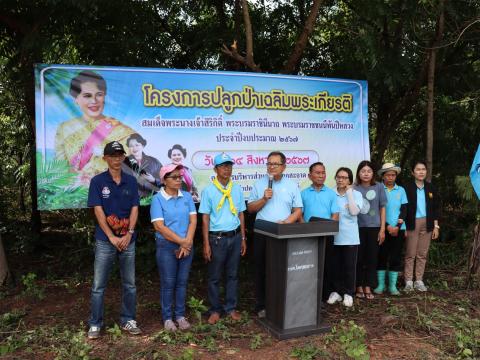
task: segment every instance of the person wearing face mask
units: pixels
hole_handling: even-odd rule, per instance
[[[55,158],[67,161],[70,165],[71,171],[78,174],[77,183],[88,184],[93,176],[106,169],[102,156],[103,147],[114,140],[126,147],[126,139],[136,131],[115,119],[103,114],[107,89],[105,79],[96,72],[87,70],[79,73],[71,80],[70,89],[70,94],[81,112],[80,116],[62,123],[58,126],[55,138]]]
[[[405,291],[417,290],[423,292],[428,290],[423,281],[423,277],[427,260],[430,241],[438,238],[440,229],[439,223],[440,207],[440,199],[437,190],[430,182],[426,181],[427,169],[426,163],[422,161],[416,161],[412,167],[412,173],[414,180],[405,186],[408,201],[406,221],[406,248],[404,274],[405,284]],[[415,282],[412,280],[415,273]]]
[[[356,179],[354,189],[360,192],[363,198],[363,205],[358,218],[360,241],[360,245],[358,253],[356,281],[357,287],[356,297],[370,300],[374,298],[372,290],[376,285],[377,277],[376,273],[379,247],[384,241],[385,235],[386,209],[387,199],[384,189],[383,184],[376,182],[374,177],[375,171],[373,164],[370,161],[364,160],[357,166]]]

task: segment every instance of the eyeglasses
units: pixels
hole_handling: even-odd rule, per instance
[[[272,167],[276,168],[277,167],[285,165],[282,163],[273,163],[267,162],[267,164],[265,164],[269,167]]]
[[[181,178],[183,177],[179,175],[177,176],[165,176],[165,179],[171,179],[175,181],[183,179]]]

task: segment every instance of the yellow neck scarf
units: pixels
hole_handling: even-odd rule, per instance
[[[231,179],[227,185],[227,187],[225,190],[223,187],[219,182],[217,178],[215,177],[213,181],[214,186],[220,191],[223,195],[221,199],[216,208],[217,212],[221,209],[225,201],[225,199],[228,199],[229,203],[230,210],[235,217],[237,214],[237,209],[235,208],[233,200],[231,195],[231,191],[233,186],[233,181],[232,183]]]

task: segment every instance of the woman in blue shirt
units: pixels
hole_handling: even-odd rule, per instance
[[[337,197],[337,202],[339,210],[339,232],[334,236],[333,257],[332,263],[334,267],[332,273],[334,274],[333,285],[334,291],[330,295],[326,303],[333,304],[341,300],[343,295],[343,304],[347,307],[353,306],[353,297],[355,290],[356,266],[358,248],[360,241],[357,220],[358,215],[363,202],[361,193],[353,189],[351,185],[353,181],[353,172],[348,168],[342,167],[337,170],[335,177],[337,186],[335,190]]]
[[[151,220],[156,231],[156,259],[160,277],[162,315],[165,330],[176,331],[178,326],[183,331],[191,327],[185,316],[185,304],[187,283],[193,255],[193,241],[197,220],[196,209],[191,195],[187,192],[181,190],[182,182],[181,165],[171,164],[163,166],[159,174],[164,186],[152,199],[151,208]],[[174,314],[177,325],[172,321]],[[175,304],[173,301],[175,295]]]
[[[414,180],[405,186],[408,201],[406,221],[406,246],[404,276],[405,282],[405,291],[417,290],[423,292],[427,291],[423,278],[431,239],[432,240],[439,238],[439,231],[440,199],[437,190],[430,182],[426,181],[427,173],[427,168],[425,162],[421,161],[416,161],[412,168],[412,173]],[[415,274],[415,282],[412,281]]]

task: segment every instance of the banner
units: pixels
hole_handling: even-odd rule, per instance
[[[128,153],[123,169],[137,178],[142,204],[149,204],[151,197],[160,187],[159,171],[162,166],[171,163],[180,163],[185,166],[183,188],[192,193],[196,201],[200,201],[201,193],[214,176],[213,157],[224,151],[235,159],[232,179],[241,185],[247,197],[254,181],[266,174],[266,158],[270,151],[279,150],[285,153],[287,160],[286,176],[298,182],[301,189],[309,186],[308,167],[318,161],[324,162],[327,170],[327,186],[335,185],[333,177],[337,167],[346,166],[355,171],[360,160],[369,159],[367,85],[366,81],[233,72],[177,70],[142,68],[54,65],[37,64],[35,68],[36,92],[37,181],[39,210],[86,207],[89,179],[108,168],[102,158],[105,143],[116,140],[122,143]]]
[[[470,172],[470,177],[472,185],[476,193],[478,198],[480,199],[480,143],[479,145],[476,154],[474,158]]]

